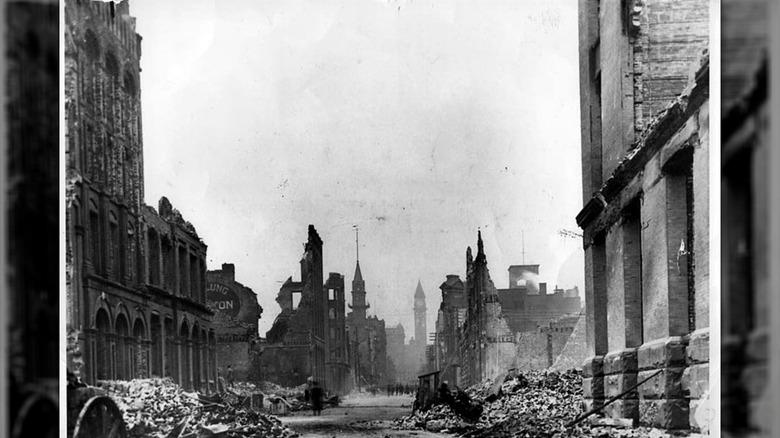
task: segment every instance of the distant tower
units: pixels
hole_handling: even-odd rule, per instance
[[[419,353],[424,357],[425,347],[427,343],[426,307],[424,291],[419,280],[414,297],[415,334],[415,339]]]
[[[349,306],[352,310],[354,314],[355,323],[365,325],[365,323],[361,324],[360,322],[366,320],[366,310],[370,307],[366,303],[365,281],[363,279],[359,263],[359,254],[358,231],[356,227],[356,267],[353,281],[352,282],[352,304]]]

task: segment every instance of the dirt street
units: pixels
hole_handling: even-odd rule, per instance
[[[411,412],[412,396],[387,396],[353,395],[345,398],[339,407],[325,409],[320,416],[312,416],[311,412],[295,412],[289,415],[280,417],[281,422],[305,438],[358,437],[414,437],[418,438],[435,437],[440,437],[445,435],[421,431],[413,431],[393,430],[393,420]]]

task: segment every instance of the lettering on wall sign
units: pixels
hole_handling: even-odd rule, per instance
[[[207,294],[207,305],[217,313],[217,318],[221,315],[228,315],[234,317],[238,315],[241,307],[241,303],[237,294],[229,287],[219,283],[212,283],[207,284],[206,292]]]

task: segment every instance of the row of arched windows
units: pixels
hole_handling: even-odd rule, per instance
[[[139,316],[134,321],[131,328],[128,317],[123,313],[118,314],[112,325],[109,313],[105,308],[99,308],[95,315],[95,334],[92,344],[92,362],[94,366],[94,379],[99,380],[128,380],[136,378],[159,377],[169,377],[187,389],[197,389],[204,388],[216,381],[216,338],[213,331],[200,326],[197,322],[191,326],[185,319],[176,330],[171,317],[165,317],[163,322],[158,314],[153,314],[150,320],[151,327],[148,331],[143,318]]]

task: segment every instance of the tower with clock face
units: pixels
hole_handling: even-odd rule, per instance
[[[427,343],[426,307],[425,300],[425,295],[423,289],[419,280],[415,293],[414,298],[415,333],[415,341],[419,357],[422,362],[425,358],[425,347]]]

